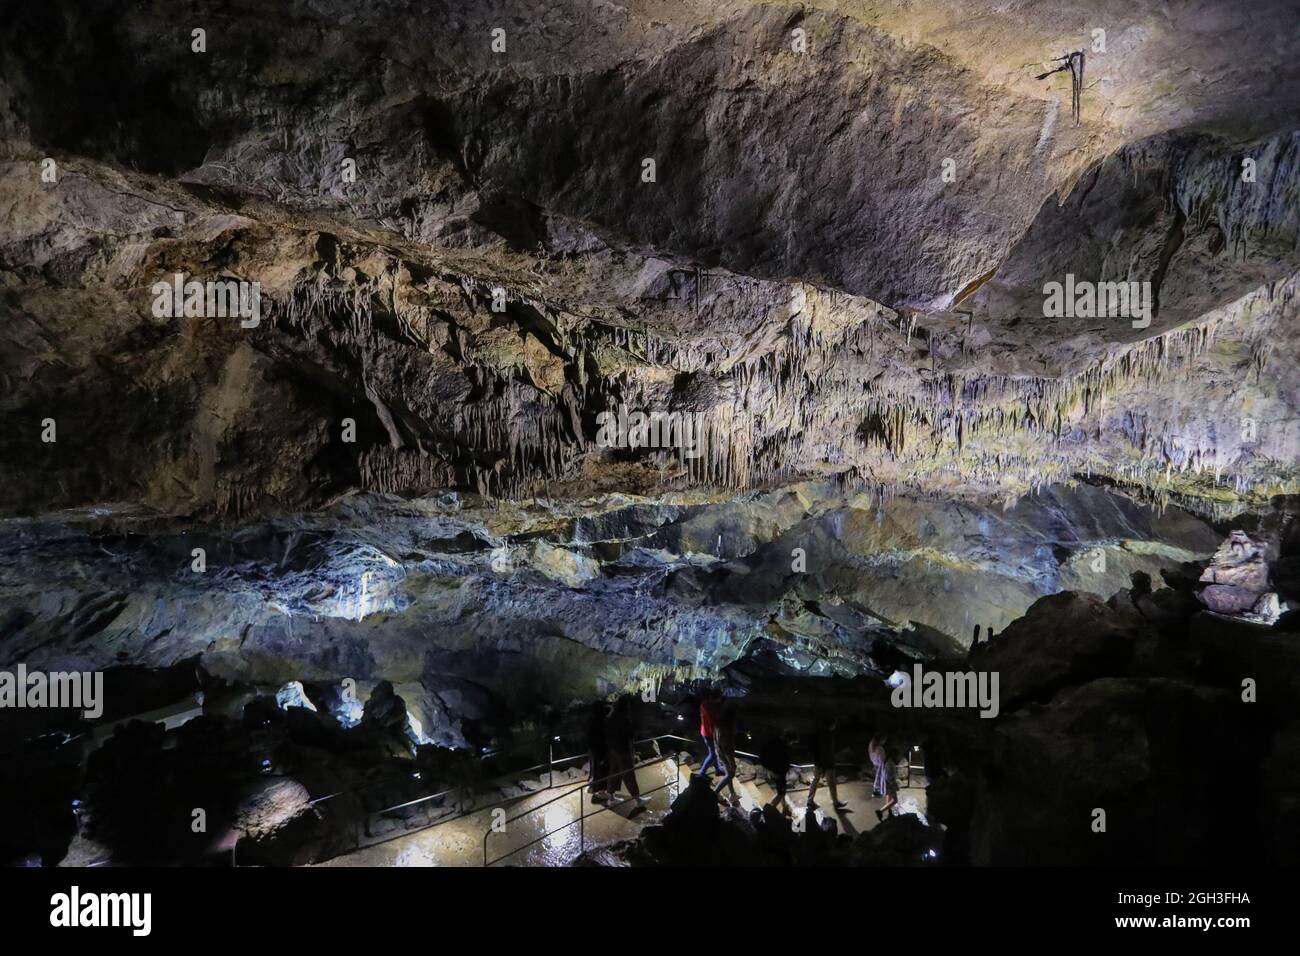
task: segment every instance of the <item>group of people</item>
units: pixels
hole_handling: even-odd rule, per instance
[[[587,733],[590,755],[588,789],[594,802],[606,803],[617,798],[623,788],[635,803],[634,814],[646,808],[635,774],[634,735],[631,698],[625,694],[612,702],[594,701],[588,716]],[[714,686],[705,691],[699,701],[699,730],[706,753],[697,774],[706,779],[711,769],[718,779],[712,790],[720,801],[736,807],[741,800],[734,784],[737,771],[735,703]],[[848,805],[838,798],[835,758],[838,720],[832,719],[818,726],[811,736],[813,771],[806,808],[816,809],[816,796],[824,781],[836,812],[848,811]],[[792,767],[791,750],[797,739],[789,729],[770,735],[759,748],[759,762],[769,773],[776,794],[769,803],[786,816],[793,815],[787,798],[788,778]],[[867,751],[874,769],[873,796],[885,798],[881,807],[875,811],[878,819],[898,812],[898,790],[896,768],[884,732],[871,738]]]
[[[718,688],[710,688],[700,700],[700,734],[707,752],[698,773],[706,777],[711,767],[720,778],[714,790],[721,800],[723,789],[730,789],[729,801],[734,807],[739,801],[734,786],[736,767],[734,710]],[[834,809],[839,812],[847,811],[849,806],[838,798],[835,760],[837,720],[833,719],[818,726],[812,736],[813,773],[807,803],[808,810],[817,808],[816,797],[823,780],[828,789]],[[770,775],[775,794],[770,804],[786,816],[793,815],[787,797],[789,772],[792,766],[791,750],[796,738],[788,729],[768,736],[760,748],[759,762]],[[898,801],[896,764],[889,754],[887,735],[878,732],[870,741],[868,751],[874,770],[873,795],[885,799],[876,813],[878,821],[897,812]]]

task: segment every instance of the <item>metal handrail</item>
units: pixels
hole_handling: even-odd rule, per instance
[[[532,794],[517,794],[480,806],[475,805],[464,811],[452,813],[418,827],[393,834],[368,842],[358,839],[356,849],[367,849],[460,819],[482,811],[498,808],[525,798]],[[367,821],[378,816],[454,793],[462,788],[455,786],[441,791],[368,813]],[[586,754],[578,754],[512,771],[511,775],[525,774],[545,768],[549,769],[550,778],[545,789],[554,788],[554,768],[565,763],[585,758]],[[496,754],[482,755],[482,759]]]
[[[369,842],[358,837],[354,848],[340,855],[374,847],[430,829],[452,821],[462,819],[476,813],[501,807],[524,799],[533,794],[517,794],[480,806],[474,806],[463,812],[452,813],[418,827],[391,834]],[[545,790],[555,787],[554,768],[576,761],[586,759],[586,752],[554,759],[552,747],[551,755],[546,763],[511,771],[511,775],[524,774],[544,769],[549,770],[549,779]],[[378,810],[368,812],[365,819],[369,821],[375,817],[447,795],[461,788],[455,786],[441,791]],[[364,786],[345,789],[310,801],[312,806],[346,793],[358,792],[369,787],[385,781],[372,781]],[[642,744],[667,740],[676,740],[690,744],[689,740],[674,734],[665,734],[634,741],[634,746]],[[488,754],[468,755],[461,765],[475,759],[483,760],[503,752],[494,751]],[[524,739],[528,742],[540,741],[541,736]]]
[[[586,753],[556,759],[552,758],[547,763],[539,764],[511,771],[511,775],[518,775],[530,773],[542,769],[548,769],[552,775],[546,790],[554,786],[553,775],[555,767],[577,760],[585,759]],[[370,812],[371,817],[401,809],[444,796],[461,788],[454,786],[444,790],[395,805]],[[512,797],[499,802],[504,803],[519,797]]]
[[[476,753],[466,754],[448,764],[448,769],[467,765],[474,761],[481,762],[544,740],[553,743],[554,734],[538,734],[517,740],[510,741],[510,746],[505,750],[492,750],[485,753]],[[325,802],[348,793],[360,793],[377,786],[400,779],[410,773],[404,770],[396,773],[315,798],[310,801],[311,806]],[[572,758],[563,758],[559,761],[551,760],[547,763],[519,769],[511,773],[526,773]],[[438,793],[429,795],[419,799],[424,800],[446,795],[457,787],[453,787]],[[399,809],[406,804],[400,804],[395,806],[371,812],[372,815]]]
[[[553,773],[555,768],[571,762],[587,759],[588,753],[584,752],[554,759],[552,747],[552,753],[547,762],[511,771],[511,775],[525,774],[546,768],[550,774],[547,789],[554,787]],[[371,816],[380,815],[443,796],[456,791],[459,787],[452,787],[445,790],[386,808],[369,812]],[[665,734],[635,741],[632,746],[668,739],[674,739],[689,743],[688,739],[672,734]],[[521,798],[516,796],[480,807],[475,807],[472,812],[497,806]],[[310,801],[311,805],[351,791],[346,790]],[[471,759],[486,759],[499,753],[495,751],[485,755],[471,755]],[[536,741],[541,738],[529,738]]]
[[[491,826],[483,833],[484,867],[490,866],[531,847],[551,836],[577,823],[580,829],[579,853],[585,852],[585,820],[613,808],[604,805],[590,814],[586,813],[585,801],[586,791],[591,785],[622,776],[625,770],[583,784],[501,822],[504,826],[572,795],[575,791],[579,793],[579,814],[577,818],[543,833],[538,837],[490,861],[487,854],[487,841],[494,830]],[[675,754],[660,756],[632,767],[632,772],[672,759],[675,765],[674,780],[642,793],[643,797],[671,787],[680,788],[681,762]],[[692,745],[693,741],[675,734],[664,734],[656,737],[635,741],[633,745],[664,740],[675,740]],[[733,749],[734,754],[761,766],[761,759],[757,754]],[[814,769],[816,764],[792,764],[792,769]],[[837,763],[836,766],[861,767],[855,763]]]
[[[598,779],[587,781],[568,791],[501,822],[502,827],[532,814],[558,801],[568,798],[576,791],[579,795],[579,813],[576,819],[543,833],[538,837],[489,861],[487,843],[491,834],[497,832],[492,825],[485,831],[483,839],[483,864],[485,868],[523,851],[559,832],[578,823],[580,831],[580,853],[585,851],[585,819],[613,809],[608,806],[602,806],[591,814],[587,814],[585,803],[586,791],[591,785],[619,777],[630,771],[624,770]],[[642,796],[652,794],[668,788],[680,788],[680,777],[681,763],[676,754],[660,754],[652,759],[628,768],[634,775],[636,771],[670,760],[674,761],[675,771],[673,780],[644,792]],[[659,738],[650,738],[633,743],[656,742],[660,739],[685,739],[672,735],[663,735]]]
[[[524,798],[529,794],[518,794],[481,806],[473,806],[470,810],[450,814],[421,826],[367,842],[358,835],[355,847],[336,856],[381,845],[470,815],[474,813],[502,806]],[[544,736],[550,737],[551,748],[548,762],[510,771],[511,775],[525,774],[545,768],[549,768],[550,776],[546,789],[554,787],[554,768],[574,760],[583,759],[586,754],[577,754],[557,759],[553,757],[554,735],[535,735],[511,743],[524,744],[540,742]],[[377,816],[442,797],[459,790],[460,786],[454,786],[438,792],[378,810],[367,811],[365,818],[367,823]],[[401,778],[396,774],[391,777],[385,777],[309,800],[308,805],[312,807],[348,793],[361,793],[369,788]],[[495,750],[481,754],[470,754],[455,762],[452,766],[463,766],[474,760],[483,761],[508,751]],[[232,865],[238,865],[235,861],[232,848]]]
[[[481,812],[505,806],[533,795],[535,791],[503,798],[482,806],[474,806],[462,812],[454,812],[425,824],[367,842],[358,834],[355,848],[344,853],[377,846]],[[611,774],[599,781],[586,781],[575,789],[582,791],[579,817],[492,861],[487,861],[487,839],[493,830],[489,829],[484,836],[484,866],[491,865],[529,847],[576,822],[580,824],[580,847],[585,847],[585,819],[611,807],[603,807],[591,814],[586,813],[585,788],[616,775]],[[588,758],[588,751],[557,758],[554,754],[554,735],[545,735],[551,737],[548,762],[510,771],[509,775],[525,774],[547,769],[550,778],[543,790],[555,788],[554,769]],[[458,785],[440,791],[377,810],[365,813],[366,828],[373,818],[446,796],[463,788]],[[673,781],[645,792],[650,795],[672,786],[680,787],[681,763],[676,754],[660,754],[653,759],[633,767],[633,772],[673,758],[676,766]],[[634,740],[633,746],[651,743],[657,746],[664,741],[677,741],[690,747],[698,746],[698,740],[670,733]],[[384,778],[312,799],[309,805],[314,806],[347,793],[358,793],[393,779]],[[473,760],[483,761],[513,751],[509,747],[483,754],[467,755],[452,766],[463,766]],[[561,799],[571,796],[575,790],[569,790],[506,821],[511,822]],[[760,764],[758,755],[736,749],[735,755]],[[540,742],[542,734],[510,742],[523,745]],[[813,769],[815,764],[792,764],[791,769],[802,770]],[[859,763],[837,762],[837,766],[861,768]]]
[[[475,806],[463,813],[452,814],[421,827],[365,844],[358,840],[358,848],[374,846],[449,822],[453,819],[460,819],[473,813],[495,808],[523,799],[526,795],[515,795],[481,806]],[[587,758],[588,754],[584,752],[556,759],[552,756],[547,762],[511,771],[512,774],[524,774],[544,769],[548,770],[550,777],[546,790],[554,786],[553,774],[556,767]],[[388,807],[369,812],[367,817],[374,817],[443,797],[461,788],[454,786],[441,791]],[[697,741],[675,734],[667,733],[634,741],[634,745],[674,740],[693,746]],[[356,792],[386,781],[372,781],[364,786],[336,792],[310,801],[312,806],[349,792]],[[471,760],[483,760],[499,755],[502,751],[493,751],[486,754],[468,755],[460,764],[467,763]],[[758,755],[736,749],[735,754],[756,763],[761,762]],[[791,770],[810,770],[816,768],[814,763],[802,764],[791,764]],[[836,766],[860,769],[860,763],[840,762]],[[521,743],[538,742],[543,738],[539,736],[526,738]],[[643,765],[651,766],[653,762]]]
[[[586,781],[578,787],[534,807],[505,821],[507,823],[532,813],[541,808],[572,795],[577,790],[580,794],[580,810],[578,819],[546,833],[537,839],[517,848],[489,863],[487,859],[487,840],[493,830],[490,826],[484,835],[484,867],[488,866],[529,847],[576,822],[580,824],[580,849],[585,846],[585,820],[588,816],[585,811],[585,790],[594,784],[603,782],[621,774],[611,774],[602,778]],[[675,773],[672,785],[680,787],[680,773],[681,765],[675,754],[670,755],[658,754],[655,759],[631,767],[633,773],[642,768],[655,765],[667,759],[673,759],[675,763]],[[673,740],[688,744],[694,743],[681,735],[668,733],[633,741],[632,747],[652,742],[657,749],[661,741]],[[654,793],[670,785],[666,784],[646,792]],[[601,810],[611,809],[602,806]],[[589,816],[595,816],[598,811]],[[563,758],[567,760],[575,758]]]

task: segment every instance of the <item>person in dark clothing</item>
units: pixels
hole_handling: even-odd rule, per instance
[[[720,797],[724,788],[730,789],[729,803],[733,806],[739,805],[739,796],[734,785],[734,780],[737,770],[735,747],[736,717],[734,700],[724,700],[720,706],[714,727],[714,743],[718,764],[724,771],[724,775],[713,791]]]
[[[923,769],[927,782],[933,782],[947,775],[948,771],[945,761],[944,750],[940,743],[938,738],[930,737],[922,742]]]
[[[599,700],[593,703],[588,716],[586,732],[589,751],[589,780],[588,789],[594,801],[603,802],[608,798],[609,774],[609,750],[605,725],[607,705],[605,701]]]
[[[841,811],[846,810],[848,805],[838,800],[835,770],[835,742],[834,733],[838,722],[833,719],[820,726],[814,735],[813,742],[814,772],[809,791],[808,808],[816,808],[815,796],[822,778],[826,780],[834,809]]]
[[[792,815],[787,799],[788,774],[791,767],[791,755],[786,732],[769,735],[760,749],[759,757],[761,766],[769,773],[776,794],[770,804],[787,816]]]
[[[634,769],[635,761],[633,752],[634,734],[631,715],[631,697],[623,694],[611,707],[606,719],[605,728],[610,775],[609,792],[611,798],[617,794],[621,785],[626,787],[629,794],[636,802],[636,810],[643,809],[647,804],[641,796]]]
[[[457,761],[452,767],[455,783],[455,808],[457,813],[464,815],[473,811],[481,785],[482,763],[478,755],[471,755]]]

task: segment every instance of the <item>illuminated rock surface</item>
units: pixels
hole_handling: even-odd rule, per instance
[[[462,13],[306,5],[290,18],[252,6],[214,21],[209,53],[143,39],[175,32],[169,16],[148,5],[124,13],[26,9],[8,34],[3,188],[6,348],[2,472],[8,514],[126,499],[201,518],[241,519],[315,506],[351,486],[411,494],[456,485],[495,495],[577,497],[604,490],[749,489],[832,474],[851,484],[995,501],[1083,473],[1227,515],[1295,485],[1298,425],[1294,283],[1298,231],[1295,7],[1284,3],[1196,4],[1169,22],[1159,4],[1133,3],[1106,14],[1108,52],[1092,54],[1081,124],[1060,113],[1061,84],[1032,78],[1091,19],[1042,1],[974,18],[957,3],[939,11],[848,3],[814,11],[735,2],[540,9],[519,0]],[[596,415],[618,405],[696,412],[705,426],[706,454],[688,465],[594,446]],[[154,318],[151,285],[176,274],[260,282],[261,322]],[[1042,286],[1069,273],[1090,281],[1150,281],[1155,315],[1141,331],[1125,318],[1044,319]],[[500,19],[517,32],[504,55],[490,52],[490,28]],[[791,30],[805,29],[814,52],[789,51]],[[58,443],[37,442],[45,417],[58,421]],[[58,182],[41,181],[44,157],[58,161]],[[644,157],[657,160],[655,183],[639,180]],[[341,441],[342,419],[356,420],[357,441]],[[343,160],[357,161],[356,182],[343,181]]]

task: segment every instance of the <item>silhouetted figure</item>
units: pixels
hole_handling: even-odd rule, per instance
[[[724,775],[713,791],[720,796],[724,787],[730,790],[730,804],[734,806],[739,803],[739,796],[734,786],[737,764],[735,750],[735,738],[736,718],[734,701],[722,701],[714,725],[714,742],[718,765],[723,769]]]
[[[922,753],[924,765],[924,772],[927,782],[932,782],[947,775],[948,771],[943,748],[936,737],[929,737],[922,742]]]
[[[610,768],[609,761],[609,744],[607,739],[605,722],[607,705],[603,700],[594,701],[589,712],[586,729],[589,752],[589,779],[588,790],[595,802],[604,802],[608,797]]]
[[[395,691],[390,681],[383,680],[376,684],[364,706],[360,726],[361,732],[388,747],[394,755],[409,753],[414,750],[408,731],[410,725],[405,702]]]
[[[848,805],[838,800],[835,767],[835,744],[834,733],[838,723],[838,719],[833,719],[818,728],[813,737],[814,772],[809,792],[808,805],[811,809],[816,806],[815,796],[822,779],[826,780],[834,809],[843,811]]]
[[[452,774],[455,786],[454,791],[454,808],[459,815],[466,815],[474,810],[482,776],[482,763],[479,756],[470,754],[456,761],[452,768]]]
[[[645,802],[641,796],[635,773],[635,758],[633,753],[634,733],[631,716],[631,698],[627,695],[621,695],[610,708],[605,724],[610,776],[609,781],[609,793],[611,797],[616,796],[621,786],[625,786],[630,796],[636,800],[638,810],[644,808]]]
[[[1152,579],[1148,573],[1140,571],[1133,571],[1130,576],[1131,586],[1131,595],[1134,600],[1140,597],[1148,595],[1152,592]]]
[[[760,750],[760,763],[770,774],[775,795],[770,804],[789,817],[791,812],[787,799],[788,776],[791,766],[790,748],[787,739],[787,732],[783,731],[778,734],[773,734],[766,739]]]

